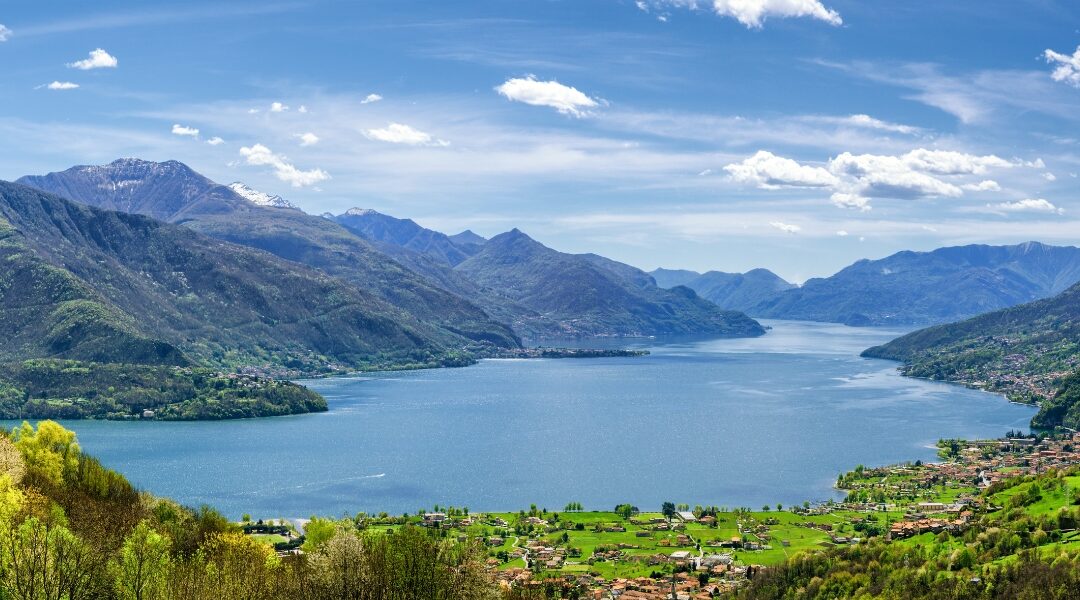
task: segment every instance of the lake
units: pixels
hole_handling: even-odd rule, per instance
[[[998,437],[1010,429],[1026,429],[1035,408],[1007,403],[1002,397],[956,386],[899,377],[895,363],[859,358],[860,350],[895,337],[900,331],[816,323],[772,321],[769,335],[755,339],[618,341],[620,346],[650,349],[651,356],[636,358],[527,360],[489,360],[468,368],[373,374],[303,382],[326,396],[331,410],[321,414],[221,422],[132,422],[68,421],[84,448],[146,490],[194,505],[208,503],[234,518],[245,512],[260,517],[334,516],[362,511],[414,512],[434,504],[467,506],[474,510],[516,510],[534,504],[556,510],[575,500],[589,509],[609,509],[622,501],[657,510],[663,501],[750,507],[839,497],[832,488],[838,473],[856,466],[935,458],[934,444],[940,437]]]

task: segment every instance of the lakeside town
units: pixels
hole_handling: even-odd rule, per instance
[[[560,512],[534,506],[514,513],[493,512],[475,513],[466,508],[438,507],[412,515],[357,514],[350,524],[363,531],[390,531],[408,525],[426,528],[438,536],[481,545],[487,550],[487,569],[503,588],[542,589],[548,596],[605,600],[699,600],[729,594],[798,553],[877,542],[915,544],[931,539],[924,536],[960,536],[1013,505],[1010,484],[1057,473],[1066,488],[1048,500],[1065,509],[1080,501],[1080,434],[1028,435],[1013,432],[1000,439],[939,441],[940,462],[917,462],[878,467],[859,467],[838,477],[837,488],[848,493],[845,500],[795,506],[729,507],[665,503],[659,512],[648,512],[626,503],[607,511],[586,511],[580,503],[570,502]],[[245,515],[244,532],[274,545],[281,554],[304,552],[305,536],[284,520],[251,522]],[[340,522],[315,519],[301,522],[307,537]],[[1075,531],[1063,535],[1057,542],[1080,545]]]

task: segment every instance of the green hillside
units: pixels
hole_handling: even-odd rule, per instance
[[[877,347],[866,350],[864,356],[902,361],[905,375],[957,382],[1007,394],[1013,401],[1041,403],[1042,409],[1032,422],[1037,427],[1063,426],[1080,429],[1080,409],[1074,408],[1077,401],[1075,373],[1080,366],[1080,284],[1074,286],[1051,298],[984,314],[961,322],[919,330]]]

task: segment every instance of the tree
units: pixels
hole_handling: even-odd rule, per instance
[[[676,508],[674,503],[668,501],[664,501],[662,505],[662,513],[669,521],[673,518],[676,512]]]
[[[39,423],[36,431],[29,423],[24,421],[22,425],[14,429],[12,433],[16,446],[22,455],[28,471],[55,485],[59,485],[65,476],[78,468],[80,448],[76,440],[75,433],[64,428],[54,421],[46,420]]]
[[[100,591],[93,588],[98,569],[94,553],[76,536],[64,526],[34,517],[29,517],[19,525],[9,530],[3,541],[3,558],[8,572],[0,583],[3,592],[0,596],[24,600],[53,599],[80,600],[98,597]]]
[[[316,598],[331,598],[345,600],[358,600],[366,596],[365,573],[366,569],[364,546],[358,534],[343,527],[338,527],[331,538],[321,545],[316,551],[309,554],[307,561]]]
[[[124,600],[152,600],[165,597],[165,588],[172,565],[170,554],[170,541],[150,527],[145,520],[140,522],[126,538],[120,550],[119,558],[110,564],[110,570],[114,573],[117,595]]]

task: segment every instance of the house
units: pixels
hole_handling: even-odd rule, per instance
[[[696,517],[692,512],[686,511],[675,512],[675,516],[682,521],[689,522],[696,521]]]

